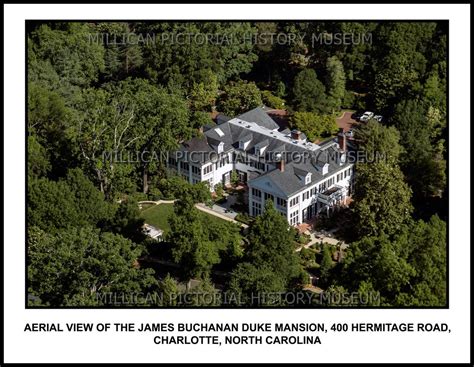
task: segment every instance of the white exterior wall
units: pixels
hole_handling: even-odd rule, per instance
[[[289,206],[292,199],[299,197],[299,203],[288,209],[287,218],[290,224],[291,214],[298,211],[298,223],[303,223],[303,210],[308,208],[313,205],[317,202],[318,194],[313,195],[309,195],[308,199],[303,200],[303,194],[307,191],[309,191],[314,188],[319,188],[319,185],[329,179],[334,178],[334,184],[330,186],[327,186],[325,190],[328,190],[336,185],[341,186],[345,189],[343,191],[344,197],[348,197],[349,189],[353,175],[352,171],[353,169],[353,165],[349,165],[342,170],[334,174],[329,175],[322,180],[308,187],[292,196],[288,198],[287,205]],[[350,168],[349,174],[344,178],[337,182],[337,175],[344,171]],[[320,202],[319,206],[323,205]]]
[[[314,188],[319,189],[320,184],[334,177],[334,183],[330,186],[326,186],[325,191],[337,185],[343,187],[343,194],[344,198],[348,196],[353,177],[353,164],[345,166],[345,168],[333,174],[329,175],[322,180],[307,187],[303,190],[288,198],[283,198],[286,202],[286,209],[277,205],[277,196],[273,194],[274,198],[274,207],[285,215],[290,224],[291,216],[294,212],[298,212],[298,223],[303,223],[303,210],[315,204],[318,200],[318,191],[313,195],[309,195],[308,199],[303,200],[303,193]],[[222,182],[223,175],[232,171],[236,170],[244,172],[257,171],[264,173],[264,171],[239,162],[233,163],[233,154],[231,151],[228,155],[229,162],[223,166],[216,169],[216,162],[208,163],[201,167],[201,181],[208,181],[212,179],[211,191],[215,185]],[[261,190],[262,194],[262,198],[254,198],[250,188],[249,192],[248,209],[249,214],[253,216],[253,203],[256,202],[260,203],[262,212],[264,207],[265,202],[264,197],[265,191]],[[350,169],[349,174],[344,178],[337,182],[337,175],[347,170]],[[298,196],[299,203],[290,208],[291,200]],[[213,167],[212,171],[204,176],[204,168],[211,165]],[[192,167],[190,164],[188,174],[191,184],[193,177],[198,178],[192,175]],[[270,172],[274,166],[267,164]],[[318,209],[324,204],[319,202],[317,208]],[[181,171],[178,163],[178,173]]]
[[[216,170],[216,162],[211,162],[206,164],[201,167],[202,181],[208,181],[212,178],[212,184],[210,188],[212,191],[215,185],[222,182],[223,175],[233,170],[234,166],[232,162],[232,152],[226,154],[229,160],[229,163],[227,163],[221,167],[219,167],[219,160],[217,163],[218,168]],[[212,171],[207,174],[204,174],[204,169],[212,164]],[[222,156],[221,159],[225,159]]]
[[[262,212],[263,212],[264,206],[266,201],[265,198],[265,191],[258,189],[259,190],[260,190],[262,194],[261,198],[253,196],[252,192],[252,188],[249,188],[248,198],[249,204],[249,214],[253,216],[253,203],[256,202],[260,204]],[[267,193],[273,195],[273,203],[275,208],[280,212],[285,215],[286,219],[287,218],[288,212],[288,202],[286,198],[280,197],[282,199],[286,201],[286,206],[281,206],[277,204],[277,200],[278,196],[269,192]]]

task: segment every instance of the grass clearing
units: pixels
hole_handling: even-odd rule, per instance
[[[153,226],[163,230],[165,234],[169,233],[170,229],[168,219],[173,212],[173,204],[163,204],[155,205],[145,208],[141,211],[141,216],[145,221],[147,223]],[[215,222],[219,222],[221,223],[226,221],[210,214],[199,211],[199,214],[205,218],[205,221]]]

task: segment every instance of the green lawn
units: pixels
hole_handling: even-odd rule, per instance
[[[170,227],[168,223],[168,218],[173,212],[173,204],[161,204],[159,205],[154,205],[151,207],[146,208],[142,210],[141,215],[145,222],[155,227],[157,227],[163,230],[166,235],[170,231]],[[206,221],[221,222],[227,222],[222,219],[212,215],[199,211],[200,215],[204,216],[206,219]]]

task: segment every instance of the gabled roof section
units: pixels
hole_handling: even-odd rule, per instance
[[[257,149],[263,148],[268,146],[269,144],[269,140],[267,139],[265,139],[256,144],[255,145],[254,147]]]
[[[258,107],[245,113],[236,117],[242,120],[249,122],[253,122],[261,126],[270,130],[277,130],[279,127],[277,123],[260,107]]]
[[[294,167],[294,171],[295,175],[297,175],[300,179],[304,179],[310,172],[306,170],[296,167]]]
[[[239,142],[240,141],[244,143],[250,142],[253,138],[252,134],[247,134],[239,138]]]
[[[268,193],[270,193],[274,195],[283,198],[285,198],[289,195],[286,189],[280,186],[278,182],[274,180],[268,175],[262,175],[249,181],[248,182],[249,187],[256,188]]]

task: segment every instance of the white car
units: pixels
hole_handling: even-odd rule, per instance
[[[374,113],[369,111],[367,111],[360,117],[360,121],[365,122],[372,118],[374,115]]]
[[[381,115],[376,115],[372,118],[375,120],[379,122],[382,122],[383,118],[383,116]]]

